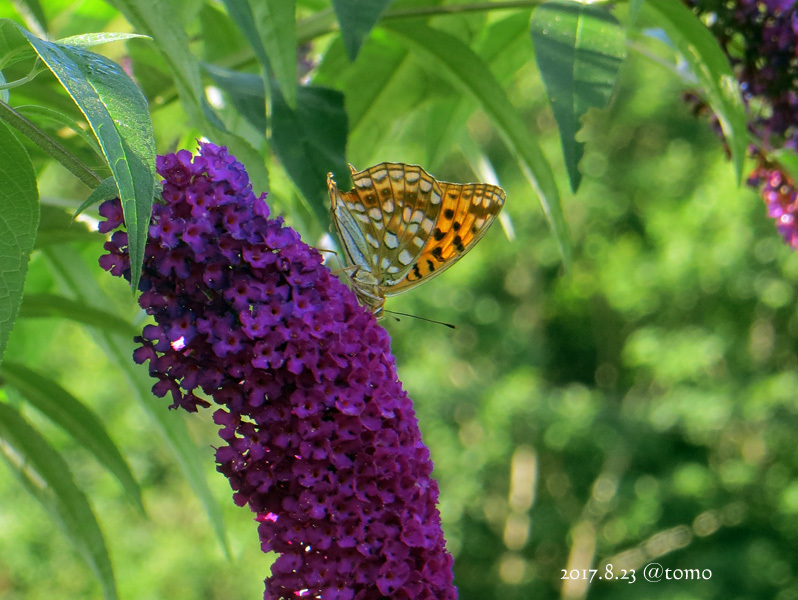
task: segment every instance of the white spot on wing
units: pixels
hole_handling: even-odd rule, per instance
[[[398,245],[398,239],[395,234],[390,232],[386,232],[384,236],[384,242],[387,247],[391,249],[395,249]]]
[[[396,181],[401,181],[404,177],[404,173],[402,170],[392,169],[389,173],[391,178]]]
[[[424,246],[425,241],[422,237],[418,236],[415,236],[412,241],[415,246],[420,249]]]
[[[368,223],[371,221],[370,220],[369,216],[363,213],[358,213],[354,214],[355,218],[363,223]]]
[[[383,169],[380,170],[375,172],[370,173],[373,180],[377,182],[381,182],[386,178],[388,174],[387,170]]]
[[[409,183],[413,183],[417,181],[420,177],[420,173],[416,171],[411,171],[406,173],[406,181]]]
[[[358,179],[354,182],[357,187],[362,189],[369,188],[373,187],[373,183],[371,179],[367,177],[362,178]]]
[[[432,205],[435,205],[440,204],[441,200],[441,196],[437,192],[433,192],[432,196],[430,201]]]
[[[425,218],[422,222],[421,224],[421,228],[426,232],[424,233],[429,234],[432,230],[433,226],[433,222],[430,218]]]
[[[395,274],[399,272],[400,270],[400,268],[394,265],[395,266],[391,266],[386,269],[387,273],[391,274]]]
[[[394,209],[394,204],[393,200],[389,199],[382,204],[382,208],[383,212],[388,213],[392,213]]]
[[[390,267],[391,263],[390,259],[386,257],[382,260],[381,264],[381,268],[386,269],[386,270]]]
[[[421,210],[416,210],[412,215],[410,219],[409,220],[410,223],[421,223],[423,220],[425,215],[423,211]]]
[[[406,206],[403,210],[402,214],[402,218],[405,223],[406,221],[406,223],[410,221],[412,212],[410,208]]]
[[[366,240],[367,240],[370,245],[376,249],[379,249],[380,246],[378,241],[370,234],[369,233],[365,233]]]
[[[400,263],[406,266],[412,262],[413,258],[411,254],[406,250],[404,250],[399,254],[398,259]]]
[[[374,220],[381,220],[382,218],[382,212],[379,208],[375,207],[374,207],[369,210],[369,216]]]
[[[422,179],[420,184],[419,185],[421,191],[425,193],[430,191],[432,188],[432,182],[428,180],[424,179]]]

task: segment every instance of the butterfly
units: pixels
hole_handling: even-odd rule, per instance
[[[342,246],[347,272],[353,289],[361,305],[368,307],[378,318],[382,316],[386,297],[395,296],[437,276],[455,263],[471,249],[487,230],[503,206],[506,194],[499,186],[481,183],[458,184],[438,181],[420,166],[385,162],[359,172],[349,164],[354,188],[343,193],[338,189],[332,173],[328,173],[327,180],[333,222]]]

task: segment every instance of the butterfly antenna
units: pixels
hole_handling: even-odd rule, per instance
[[[433,323],[445,326],[452,329],[456,329],[455,325],[431,319],[415,315],[395,311],[391,311],[385,310],[384,312],[388,314],[404,316],[416,319]],[[401,320],[394,316],[397,321]]]

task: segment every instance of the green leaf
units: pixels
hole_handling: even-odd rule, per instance
[[[386,125],[385,114],[400,114],[404,107],[411,108],[423,97],[425,89],[416,64],[408,56],[407,50],[400,44],[382,34],[380,39],[366,46],[355,63],[350,63],[346,57],[342,40],[337,40],[330,46],[314,77],[314,84],[334,87],[346,90],[358,90],[355,94],[349,93],[346,100],[350,131],[353,135],[359,127],[363,127],[365,136],[371,144],[380,137],[374,134],[381,124]]]
[[[263,46],[269,59],[268,65],[264,65],[268,74],[270,67],[285,102],[293,109],[297,107],[297,60],[296,11],[295,0],[256,0],[250,4],[258,33]]]
[[[680,2],[673,2],[666,0],[646,1],[644,8],[652,20],[662,28],[687,62],[703,89],[709,103],[718,118],[729,147],[738,183],[741,181],[748,140],[745,111],[740,92],[739,85],[734,76],[729,61],[715,38],[692,11],[687,8]]]
[[[128,378],[131,392],[151,419],[157,430],[170,448],[184,475],[205,509],[207,516],[225,554],[230,558],[231,554],[220,507],[207,486],[202,462],[204,454],[191,439],[182,416],[166,409],[166,400],[155,397],[151,391],[153,380],[149,377],[147,369],[132,362],[134,345],[129,337],[96,328],[91,330],[95,340],[109,358]],[[98,309],[112,304],[110,299],[97,284],[82,258],[70,247],[61,247],[56,251],[50,248],[43,250],[43,254],[51,264],[60,289],[76,301]]]
[[[99,157],[103,155],[96,141],[91,134],[80,127],[76,121],[77,117],[55,109],[40,105],[19,105],[14,107],[19,113],[35,121],[42,127],[42,121],[53,124],[59,128],[66,128],[73,132],[82,144],[96,152]],[[59,142],[64,143],[63,136]]]
[[[474,51],[487,63],[500,83],[513,79],[520,68],[527,64],[527,57],[529,41],[529,15],[520,12],[485,26],[474,44]],[[445,155],[454,147],[460,147],[463,140],[467,137],[462,126],[473,112],[477,105],[472,97],[457,94],[446,98],[435,104],[430,112],[427,128],[427,150],[429,167],[433,169],[440,165]]]
[[[75,222],[63,208],[50,205],[42,204],[40,208],[41,212],[38,232],[34,248],[39,249],[47,246],[72,242],[78,242],[103,243],[104,237],[97,232],[89,230],[85,223]]]
[[[59,39],[54,43],[82,48],[87,48],[107,43],[135,38],[152,39],[148,36],[139,34],[131,33],[97,32],[99,33],[88,33]]]
[[[605,7],[577,2],[555,0],[541,5],[533,12],[530,28],[537,61],[559,129],[564,158],[572,190],[577,191],[581,180],[578,164],[583,154],[584,144],[576,141],[575,135],[581,127],[580,120],[590,108],[604,108],[610,100],[620,64],[625,56],[625,34],[619,23]]]
[[[146,101],[136,86],[117,64],[102,56],[77,47],[70,47],[44,41],[23,30],[23,34],[82,111],[98,141],[116,182],[124,213],[130,244],[131,266],[131,286],[137,290],[140,275],[155,186],[155,152],[153,132]]]
[[[196,124],[206,120],[221,130],[225,128],[207,104],[204,95],[198,63],[190,50],[186,30],[173,4],[159,0],[110,0],[110,4],[118,9],[133,26],[136,31],[147,35],[155,41],[154,46],[168,66],[186,111]]]
[[[117,593],[113,570],[103,536],[95,515],[85,495],[76,484],[67,464],[61,456],[20,414],[6,403],[0,401],[0,437],[4,442],[0,449],[13,471],[25,486],[53,517],[93,571],[102,586],[106,600],[117,599]]]
[[[629,0],[628,13],[628,20],[627,27],[631,27],[636,22],[641,10],[643,6],[644,0]]]
[[[99,463],[105,466],[117,479],[125,491],[128,498],[143,515],[145,511],[142,501],[140,488],[128,464],[110,437],[97,415],[56,382],[18,363],[6,361],[2,368],[2,374],[7,384],[12,386],[34,406],[91,453]]]
[[[277,92],[271,97],[272,131],[271,142],[274,150],[287,172],[310,204],[316,216],[325,228],[329,223],[329,206],[327,199],[326,172],[334,172],[345,181],[349,171],[346,164],[347,118],[343,94],[337,91],[319,87],[303,86],[298,89],[297,110],[292,110]]]
[[[0,364],[21,303],[29,259],[35,242],[39,218],[38,191],[34,169],[24,148],[4,123],[0,122],[0,202]]]
[[[38,32],[47,32],[49,28],[46,16],[40,4],[39,0],[16,0],[16,11],[21,14],[29,28],[33,29]]]
[[[267,129],[265,84],[262,77],[254,74],[237,72],[207,63],[203,63],[203,67],[219,88],[228,94],[237,111],[258,131],[265,133]]]
[[[112,176],[104,180],[94,189],[90,195],[78,208],[75,212],[73,219],[79,215],[88,208],[98,203],[118,197],[119,192],[116,183]]]
[[[268,68],[270,60],[258,29],[255,25],[255,17],[249,0],[223,0],[229,15],[238,26],[251,47],[255,55],[264,69],[268,78]]]
[[[407,42],[410,48],[428,63],[433,64],[458,87],[465,93],[471,94],[481,105],[485,113],[489,117],[509,148],[514,154],[523,173],[537,194],[566,266],[570,265],[570,239],[563,215],[556,183],[550,166],[539,147],[531,137],[525,124],[500,85],[483,61],[467,46],[458,39],[448,34],[419,24],[403,25],[393,23],[384,27]]]
[[[350,61],[354,61],[365,39],[384,11],[390,5],[392,0],[331,0],[339,23],[345,47]]]
[[[62,296],[50,294],[28,294],[24,297],[20,312],[20,318],[65,318],[76,322],[132,337],[141,334],[140,330],[127,321],[105,310],[83,304]]]

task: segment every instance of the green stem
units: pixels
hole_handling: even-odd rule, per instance
[[[529,9],[534,8],[542,3],[544,0],[509,0],[497,2],[486,2],[467,4],[459,4],[440,6],[435,6],[393,10],[386,11],[382,18],[387,20],[390,19],[400,19],[464,13],[473,12],[488,12],[494,10]]]
[[[14,127],[50,156],[54,158],[88,187],[95,188],[103,179],[87,167],[56,140],[6,103],[0,101],[0,118]]]

